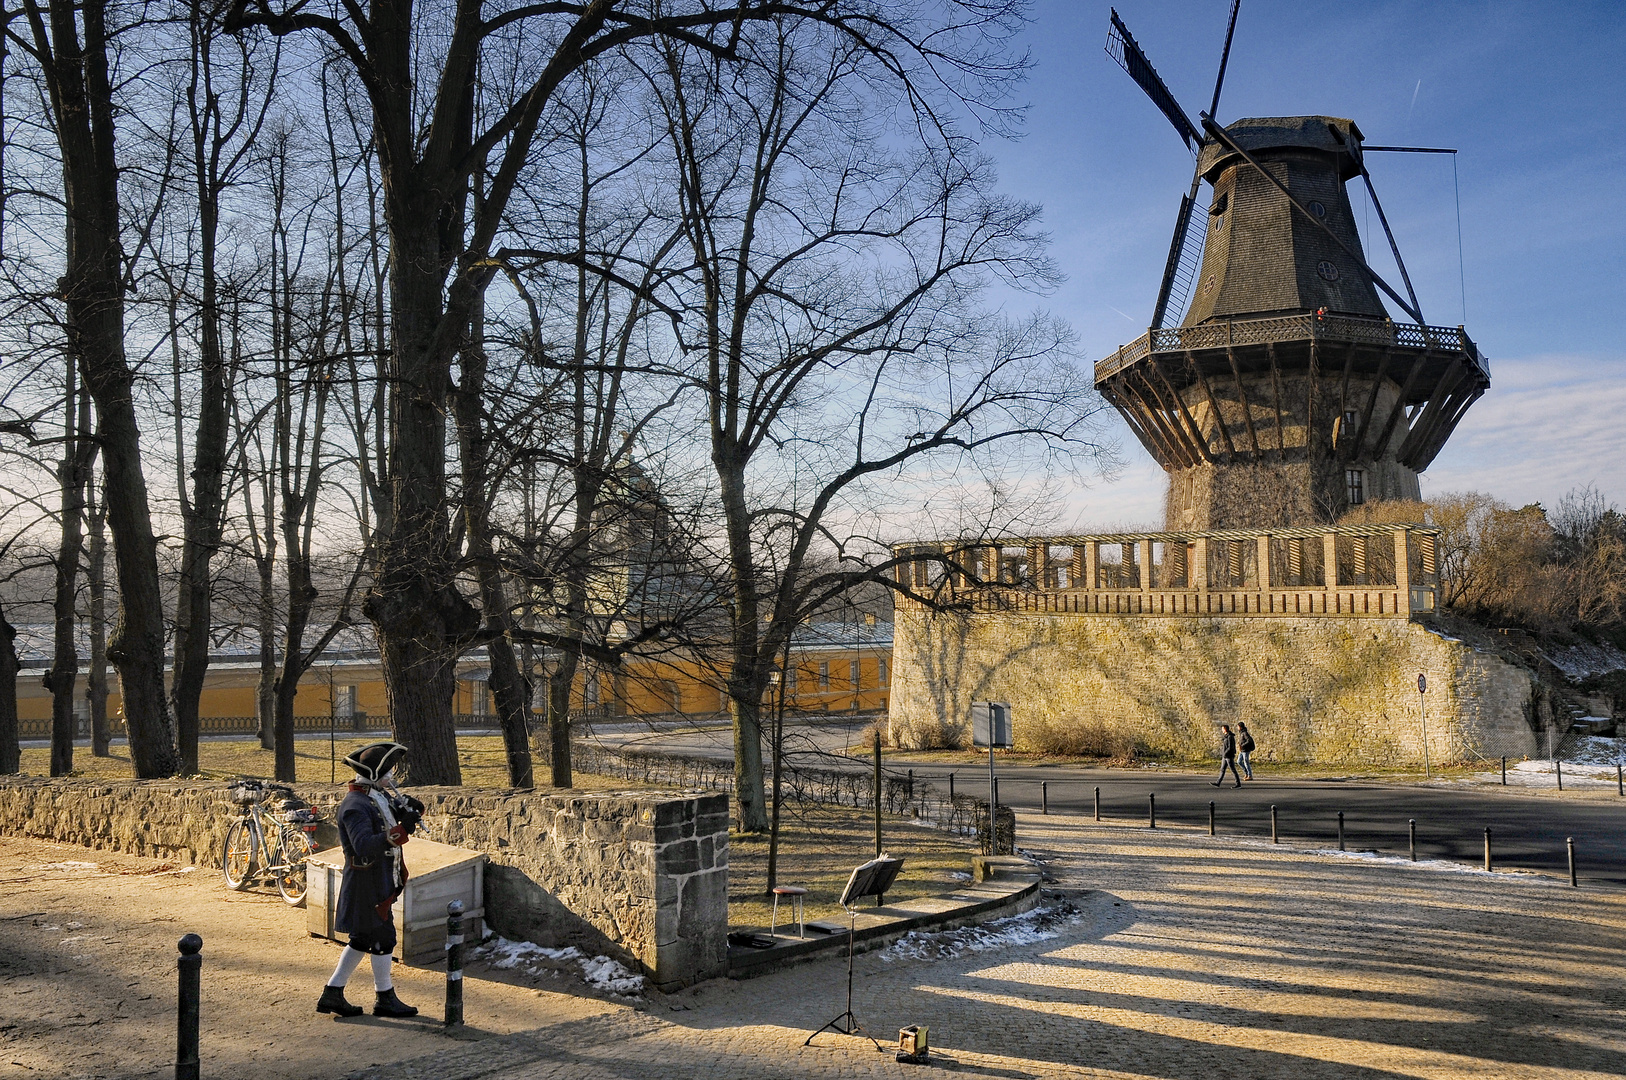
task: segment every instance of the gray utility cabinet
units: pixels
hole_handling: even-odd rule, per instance
[[[477,942],[484,936],[484,870],[487,857],[483,853],[415,837],[404,846],[408,879],[394,913],[398,934],[397,957],[404,963],[427,967],[445,959],[447,904],[458,899],[464,903],[464,941]],[[333,930],[345,856],[339,846],[312,853],[308,861],[307,930],[313,935],[343,942],[347,936]]]

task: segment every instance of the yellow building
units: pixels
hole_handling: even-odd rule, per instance
[[[852,622],[815,622],[797,628],[784,687],[785,709],[795,712],[858,712],[887,709],[891,672],[891,623],[860,620]],[[656,656],[635,656],[613,669],[582,663],[573,697],[579,715],[590,718],[717,714],[726,711],[726,667],[690,649]],[[388,701],[371,630],[361,628],[342,633],[300,681],[295,704],[297,729],[387,730]],[[260,669],[257,644],[249,633],[230,636],[212,655],[200,704],[202,734],[249,734],[255,732]],[[40,679],[51,660],[51,629],[47,625],[20,626],[16,643],[20,662],[17,693],[21,738],[49,738],[52,697]],[[486,681],[487,661],[479,649],[460,659],[454,709],[460,728],[483,728],[495,723]],[[90,734],[84,665],[76,687],[76,715],[81,738]],[[536,670],[533,712],[540,713],[545,705],[545,669]],[[115,675],[107,715],[116,721],[122,708]],[[777,686],[769,697],[777,702]]]

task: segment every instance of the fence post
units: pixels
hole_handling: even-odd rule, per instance
[[[1409,845],[1411,861],[1417,862],[1416,839],[1416,823],[1415,819],[1409,819]]]
[[[1562,772],[1562,760],[1555,758],[1555,767],[1557,779],[1557,787],[1559,791],[1563,791]]]
[[[460,1025],[464,1022],[462,961],[464,944],[463,921],[464,904],[457,899],[447,904],[447,980],[444,1019],[444,1026]]]
[[[1484,868],[1486,872],[1493,872],[1492,853],[1492,830],[1489,826],[1484,829]]]
[[[1155,793],[1149,793],[1149,828],[1156,829]]]
[[[952,770],[948,775],[949,797],[950,804],[952,805],[955,793],[955,774]]]
[[[1621,796],[1626,796],[1626,782],[1623,782],[1623,768],[1621,764],[1617,762],[1617,794]]]
[[[1501,782],[1503,786],[1507,786],[1507,759],[1505,755],[1501,759]]]
[[[1270,805],[1272,843],[1279,843],[1278,822],[1277,806],[1274,804]]]
[[[1339,811],[1337,815],[1338,829],[1338,849],[1342,851],[1346,850],[1345,846],[1344,825],[1344,811]]]
[[[176,1080],[200,1080],[199,1042],[201,949],[203,942],[200,936],[190,932],[179,940],[177,945],[180,955],[177,961],[178,975],[178,1039],[175,1072]]]
[[[1048,813],[1048,781],[1042,781],[1041,786],[1041,813],[1047,815]]]
[[[1210,800],[1208,805],[1209,813],[1209,832],[1210,836],[1216,835],[1215,806],[1214,801]]]
[[[1573,836],[1566,838],[1566,842],[1570,882],[1572,887],[1578,887],[1575,852],[1575,842]]]
[[[1097,822],[1101,820],[1101,813],[1100,790],[1099,786],[1094,787],[1094,818]]]
[[[999,803],[999,781],[997,777],[994,778],[992,790],[994,801],[997,806]]]

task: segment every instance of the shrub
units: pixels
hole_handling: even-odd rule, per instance
[[[1145,748],[1134,734],[1111,727],[1099,719],[1062,718],[1058,720],[1046,719],[1031,725],[1022,738],[1023,748],[1041,754],[1066,757],[1091,757],[1127,762],[1144,754]]]

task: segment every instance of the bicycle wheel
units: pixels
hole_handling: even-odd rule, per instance
[[[228,830],[223,848],[221,863],[223,877],[227,887],[235,891],[241,891],[246,888],[253,875],[256,861],[256,848],[253,832],[247,819],[240,818],[232,823]]]
[[[303,830],[296,827],[287,827],[282,830],[282,849],[276,876],[278,891],[288,905],[298,907],[304,905],[307,891],[307,859],[312,850],[311,840]]]

